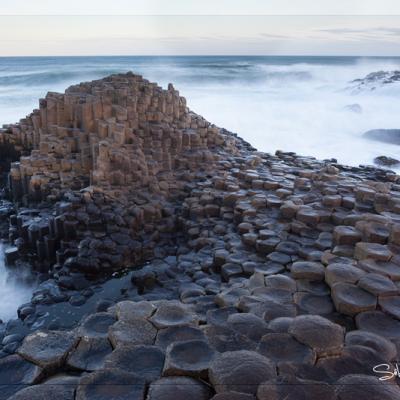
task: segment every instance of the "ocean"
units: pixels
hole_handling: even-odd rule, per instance
[[[107,57],[8,57],[0,58],[0,124],[14,123],[38,107],[38,99],[45,96],[47,91],[63,92],[70,84],[100,78],[113,73],[132,71],[160,84],[165,88],[170,81],[187,98],[189,107],[215,124],[237,133],[259,150],[272,153],[279,149],[322,159],[335,158],[341,163],[349,165],[372,164],[375,157],[383,155],[400,158],[397,145],[372,141],[363,137],[363,133],[372,129],[400,129],[400,117],[398,103],[400,96],[400,82],[380,86],[375,89],[354,90],[351,81],[362,78],[371,72],[400,70],[400,58],[359,57],[239,56],[155,57],[111,56]]]

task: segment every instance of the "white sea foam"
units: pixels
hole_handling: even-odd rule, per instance
[[[28,302],[31,298],[33,290],[35,286],[32,281],[30,271],[19,269],[14,270],[6,268],[4,261],[4,245],[0,241],[0,319],[4,322],[17,317],[17,310],[20,305]]]

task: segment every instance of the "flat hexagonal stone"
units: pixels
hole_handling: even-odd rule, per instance
[[[318,315],[331,314],[334,310],[334,306],[330,296],[321,296],[312,294],[310,293],[298,292],[294,294],[294,301],[297,305],[301,311],[310,314],[320,314]]]
[[[203,329],[210,346],[219,352],[222,352],[238,350],[254,350],[256,347],[256,343],[248,338],[248,337],[233,330],[227,327],[219,326],[206,325]]]
[[[223,280],[223,281],[228,282],[231,277],[239,276],[244,273],[243,272],[242,266],[238,264],[232,263],[225,263],[221,268],[221,276]]]
[[[369,311],[358,314],[355,318],[358,329],[368,331],[384,337],[388,339],[400,339],[400,321],[380,311]]]
[[[108,338],[108,331],[109,327],[116,322],[116,321],[113,315],[105,312],[99,312],[91,315],[84,319],[80,326],[78,331],[79,335],[88,337],[97,338]]]
[[[51,384],[42,384],[24,388],[26,389],[21,390],[8,399],[11,400],[44,400],[42,399],[51,400],[75,400],[75,388],[73,385]]]
[[[396,400],[400,398],[400,389],[398,386],[386,381],[380,381],[378,377],[359,374],[354,374],[341,377],[336,384],[336,394],[338,400],[352,400],[362,398],[368,398],[368,400]]]
[[[372,332],[365,331],[359,330],[355,330],[347,333],[345,337],[345,345],[348,346],[355,346],[353,345],[363,346],[371,348],[377,352],[383,359],[388,361],[395,360],[397,356],[397,349],[395,344],[383,337]]]
[[[83,337],[79,342],[77,347],[72,350],[66,362],[69,367],[87,371],[94,371],[103,368],[105,357],[112,352],[112,346],[107,338],[97,337]]]
[[[268,329],[274,333],[287,333],[290,326],[293,320],[293,318],[289,317],[279,317],[274,319],[268,323]]]
[[[226,352],[217,356],[212,363],[209,370],[209,379],[217,393],[233,391],[252,394],[256,394],[258,385],[263,382],[276,377],[276,368],[273,362],[267,358],[255,352],[251,351],[242,350],[240,351]]]
[[[124,344],[139,345],[143,344],[150,345],[154,343],[156,337],[157,331],[155,327],[151,323],[145,319],[138,319],[134,320],[130,320],[129,322],[122,321],[118,321],[109,327],[109,339],[112,344],[114,348]]]
[[[192,324],[197,324],[198,320],[196,315],[185,306],[178,302],[165,302],[160,304],[156,312],[150,319],[153,324],[159,329],[165,328],[173,326],[180,326]]]
[[[287,255],[287,254],[275,251],[269,254],[268,253],[267,259],[272,262],[275,263],[284,265],[289,264],[292,260],[291,256]]]
[[[277,363],[280,362],[289,362],[303,364],[313,364],[316,359],[316,354],[311,348],[297,341],[292,335],[285,333],[269,333],[262,337],[257,349],[258,352],[269,359]]]
[[[71,349],[75,346],[79,339],[73,333],[57,331],[40,331],[29,335],[25,338],[22,344],[17,351],[22,357],[46,369],[52,369],[61,366],[64,362],[67,355]]]
[[[205,340],[204,332],[200,329],[195,327],[189,326],[180,326],[176,327],[173,327],[162,329],[158,331],[156,340],[155,345],[165,350],[169,345],[175,342],[181,341],[194,340]]]
[[[155,380],[161,377],[161,374],[164,364],[165,357],[164,352],[155,346],[149,346],[141,345],[135,346],[129,345],[125,345],[117,348],[105,359],[105,368],[112,369],[121,369],[124,371],[132,373],[148,382]]]
[[[187,377],[165,377],[151,383],[149,387],[148,394],[146,400],[186,400],[190,399],[195,400],[209,400],[212,394],[211,390],[209,386],[193,378]]]
[[[244,335],[248,337],[252,340],[257,341],[268,331],[266,322],[261,318],[253,314],[249,313],[237,313],[229,316],[227,320],[227,324],[231,329]]]
[[[300,246],[298,243],[289,241],[282,241],[277,245],[276,250],[277,251],[290,255],[296,255],[298,252],[300,248]]]
[[[99,371],[83,376],[79,383],[76,393],[76,400],[108,400],[112,399],[125,400],[144,400],[145,388],[145,380],[136,376],[135,374],[129,373],[119,369],[106,369]]]
[[[387,297],[380,297],[379,300],[379,305],[384,312],[400,320],[400,296],[389,296]]]
[[[358,230],[351,226],[337,226],[334,228],[333,235],[333,239],[336,245],[354,245],[362,239],[362,235],[361,234]]]
[[[41,379],[43,375],[43,369],[27,361],[21,357],[15,354],[16,355],[11,355],[4,358],[0,359],[0,398],[1,400],[9,398],[14,393],[28,385],[35,383]]]
[[[308,261],[303,261],[305,262],[299,261],[301,262],[296,262],[292,264],[291,270],[291,274],[294,279],[303,279],[313,281],[319,281],[324,280],[325,276],[325,267],[320,263]]]
[[[358,286],[346,283],[336,283],[332,288],[331,295],[337,311],[343,314],[352,316],[364,311],[375,310],[377,302],[377,297],[364,290],[359,288]]]
[[[257,399],[262,400],[336,400],[336,398],[333,386],[323,382],[302,379],[301,381],[288,381],[284,378],[277,379],[264,382],[259,385],[257,392]]]
[[[356,346],[346,346],[340,356],[320,358],[315,366],[319,369],[326,375],[329,382],[333,383],[345,375],[357,373],[369,375],[374,375],[372,368],[374,365],[378,365],[386,361],[374,350],[367,347],[355,345]]]
[[[239,301],[240,297],[246,295],[250,294],[249,290],[244,288],[234,288],[223,291],[217,295],[216,294],[215,301],[216,303],[219,307],[224,308],[232,306],[236,306]]]
[[[380,274],[374,273],[369,273],[359,279],[358,286],[363,289],[377,296],[390,296],[399,294],[399,288],[394,284],[392,280],[387,277]]]
[[[349,264],[333,263],[327,266],[325,270],[325,280],[328,285],[332,286],[336,283],[348,283],[355,284],[365,275],[365,271],[359,268],[353,266]]]
[[[388,277],[394,281],[400,281],[400,266],[392,262],[383,262],[377,261],[370,259],[359,261],[358,266],[367,272],[377,273]]]
[[[302,206],[298,211],[296,215],[296,219],[308,225],[312,226],[316,226],[320,220],[320,216],[319,215],[318,210],[314,210],[312,207],[308,206]]]
[[[317,315],[305,315],[294,318],[288,332],[296,338],[300,342],[312,348],[317,354],[317,356],[321,356],[340,353],[344,342],[344,329],[339,325],[335,324],[328,320]]]
[[[230,315],[238,312],[237,308],[235,307],[229,306],[231,307],[226,307],[218,308],[214,310],[209,310],[206,315],[208,324],[225,326],[227,319]]]
[[[254,271],[262,274],[266,276],[270,276],[273,275],[278,274],[284,271],[285,269],[284,265],[275,262],[269,261],[269,262],[258,264],[254,270]]]
[[[265,300],[269,300],[278,302],[283,303],[290,303],[293,301],[292,292],[284,289],[271,288],[265,287],[259,287],[252,290],[252,296],[256,298],[255,300],[258,302]],[[243,299],[246,299],[246,296],[242,296],[240,305]],[[251,297],[250,298],[251,301]]]
[[[268,322],[278,317],[295,317],[297,313],[295,305],[290,303],[284,303],[276,301],[270,300],[264,300],[251,303],[249,303],[248,307],[244,311],[251,313],[263,318],[264,320]]]
[[[217,394],[210,399],[212,400],[256,400],[256,399],[253,395],[249,394],[234,392],[224,392],[226,393],[221,393]]]
[[[210,347],[206,341],[202,340],[191,340],[189,341],[173,343],[167,348],[165,364],[163,374],[164,376],[179,375],[197,377],[207,378],[207,371],[215,356],[215,351]]]
[[[358,260],[364,260],[370,258],[374,260],[382,261],[386,262],[390,260],[393,254],[386,245],[375,243],[362,242],[358,242],[355,247],[354,257]]]
[[[149,318],[155,312],[156,308],[151,302],[147,301],[143,301],[135,302],[127,300],[126,301],[122,301],[116,304],[116,310],[117,316],[119,320],[127,321],[132,320],[144,318]]]
[[[329,295],[330,293],[330,288],[325,282],[321,281],[298,280],[296,282],[297,284],[297,291],[302,292],[306,292],[317,295]]]
[[[285,275],[279,274],[275,275],[270,275],[265,277],[265,286],[268,288],[280,289],[287,290],[291,292],[297,291],[296,290],[296,281],[290,277]]]

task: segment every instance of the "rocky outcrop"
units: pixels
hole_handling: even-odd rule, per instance
[[[3,391],[13,399],[38,398],[39,394],[70,399],[136,398],[141,400],[196,399],[219,399],[352,398],[348,393],[370,395],[377,399],[397,399],[400,395],[397,379],[381,382],[372,367],[383,363],[391,367],[398,356],[400,337],[400,178],[391,171],[369,167],[355,168],[279,151],[274,155],[258,152],[232,134],[207,124],[202,118],[190,113],[171,87],[166,92],[132,75],[117,76],[74,87],[55,98],[68,98],[72,92],[91,100],[99,92],[93,88],[113,86],[103,96],[116,104],[114,119],[122,114],[119,95],[143,105],[149,86],[157,93],[137,128],[123,130],[137,144],[121,143],[120,129],[94,142],[87,176],[83,165],[78,175],[88,177],[91,187],[77,190],[63,186],[61,177],[42,181],[35,192],[30,184],[21,184],[21,202],[42,198],[36,209],[19,209],[9,216],[12,237],[40,255],[40,244],[53,240],[55,256],[51,280],[42,283],[31,302],[20,309],[20,321],[6,326],[0,358],[0,381],[11,379],[6,368],[16,365],[20,373]],[[94,275],[132,266],[136,268],[115,279],[116,290],[105,292],[99,283],[91,283]],[[77,112],[76,129],[98,135],[103,125]],[[144,91],[125,97],[127,82],[143,82]],[[176,106],[162,108],[163,98],[175,100]],[[139,158],[141,170],[136,175],[129,170]],[[73,313],[85,318],[64,323]],[[155,103],[162,111],[154,122]],[[182,143],[175,150],[176,140],[182,132]],[[165,126],[156,134],[149,128]],[[92,102],[87,115],[94,115]],[[16,325],[23,332],[16,336]],[[174,157],[164,157],[169,151]]]
[[[363,78],[351,81],[352,86],[353,84],[353,89],[360,91],[361,90],[375,90],[386,85],[392,84],[400,82],[400,71],[394,70],[396,71],[381,71],[373,72],[369,74]]]
[[[97,274],[123,268],[148,257],[152,250],[152,241],[156,240],[156,235],[175,228],[174,209],[186,195],[187,185],[197,179],[204,179],[213,172],[225,153],[238,154],[245,143],[190,111],[186,106],[186,101],[170,84],[167,91],[139,76],[130,73],[69,87],[64,94],[50,93],[40,103],[40,108],[17,124],[8,126],[0,131],[0,149],[12,148],[28,154],[10,165],[10,188],[13,200],[25,206],[33,202],[51,205],[37,210],[26,210],[11,218],[11,239],[18,239],[19,249],[29,248],[35,251],[40,260],[50,264],[68,262],[68,268],[83,271],[88,274]],[[149,234],[143,239],[143,230]]]
[[[391,144],[399,145],[400,143],[400,130],[398,129],[375,129],[367,131],[363,135],[364,137],[371,140],[378,141]]]

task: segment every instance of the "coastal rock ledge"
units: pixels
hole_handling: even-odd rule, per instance
[[[370,400],[394,400],[400,398],[398,377],[383,381],[378,378],[395,368],[400,349],[400,179],[394,172],[369,166],[351,167],[339,165],[334,159],[322,161],[279,151],[273,155],[257,151],[238,136],[215,126],[188,109],[185,100],[170,84],[167,91],[131,72],[73,86],[63,94],[49,93],[34,112],[17,124],[4,126],[0,131],[1,172],[9,175],[0,210],[0,235],[12,244],[5,256],[10,269],[28,263],[41,281],[30,302],[19,307],[19,319],[0,326],[0,400],[64,399],[69,400],[252,400],[316,399],[348,400],[367,395]],[[117,289],[99,294],[111,281]]]

